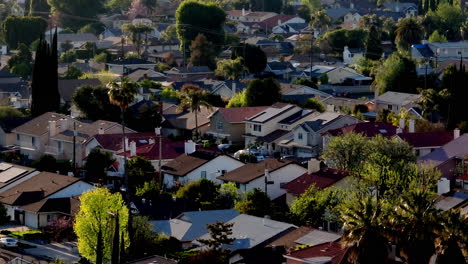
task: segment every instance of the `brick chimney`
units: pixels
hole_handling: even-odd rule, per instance
[[[456,139],[460,137],[460,131],[457,127],[454,131],[454,139]]]

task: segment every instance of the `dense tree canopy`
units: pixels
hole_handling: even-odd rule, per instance
[[[29,12],[29,16],[39,16],[45,18],[43,19],[48,19],[48,18],[50,14],[50,7],[46,0],[28,0],[30,1]]]
[[[319,37],[316,42],[317,42],[321,50],[326,53],[338,53],[342,54],[345,46],[347,46],[350,48],[363,48],[364,40],[366,39],[367,33],[365,30],[361,29],[350,30],[342,29],[335,30],[329,31]]]
[[[245,66],[251,74],[259,73],[265,70],[267,62],[267,58],[265,54],[262,49],[256,46],[248,44],[245,44],[239,47],[235,47],[232,51],[232,60],[242,56]]]
[[[111,104],[109,99],[108,94],[109,89],[101,86],[94,87],[89,85],[85,85],[75,91],[73,95],[72,100],[74,104],[80,111],[83,116],[81,117],[91,120],[106,120],[115,121],[119,120],[120,109],[117,105]]]
[[[374,84],[379,94],[383,94],[387,91],[403,92],[408,93],[415,93],[417,89],[418,85],[418,78],[416,72],[416,66],[414,61],[409,57],[405,55],[394,53],[383,63],[379,69],[375,78]]]
[[[395,41],[397,45],[399,50],[409,52],[411,48],[411,45],[420,43],[423,36],[423,31],[419,21],[412,17],[410,18],[405,18],[400,20],[397,24],[396,33],[396,37]]]
[[[104,0],[83,0],[79,1],[73,0],[48,0],[48,4],[51,6],[51,10],[53,14],[54,19],[58,22],[61,27],[66,28],[70,28],[74,30],[77,30],[91,22],[95,22],[98,14],[104,11]]]
[[[107,172],[110,167],[115,161],[110,152],[102,150],[98,148],[94,148],[88,155],[84,168],[86,171],[88,180],[90,180],[97,183],[100,179],[105,180],[107,176]]]
[[[262,79],[255,79],[250,82],[246,89],[245,96],[245,102],[247,106],[261,106],[270,105],[277,102],[281,99],[280,85],[277,81],[271,78],[260,80]]]
[[[216,64],[215,60],[216,52],[212,42],[208,41],[204,34],[199,34],[192,42],[190,46],[190,57],[189,61],[190,65],[195,66],[207,66],[211,69],[215,69]]]
[[[20,43],[22,43],[28,46],[34,41],[39,38],[45,31],[47,27],[47,21],[40,17],[34,17],[28,16],[22,17],[8,16],[2,23],[2,30],[4,39],[10,49],[16,49]]]

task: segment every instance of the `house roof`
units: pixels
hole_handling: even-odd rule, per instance
[[[72,97],[75,91],[85,85],[96,86],[102,85],[99,79],[77,79],[75,80],[58,80],[58,87],[61,98],[66,102],[70,102],[72,101]]]
[[[98,41],[98,39],[94,34],[90,33],[59,33],[58,36],[57,41],[60,42],[68,42],[66,41],[75,42],[85,42],[89,41],[94,42]]]
[[[17,206],[25,205],[37,202],[75,183],[80,181],[80,179],[74,177],[66,176],[48,172],[42,172],[37,175],[9,189],[4,192],[0,193],[0,201],[5,204],[12,205],[19,205]]]
[[[246,119],[264,110],[270,106],[258,106],[256,107],[249,107],[227,108],[219,108],[217,112],[219,112],[223,117],[226,122],[233,123],[241,123]]]
[[[0,126],[5,133],[11,133],[12,130],[17,127],[31,120],[31,118],[29,117],[13,117],[11,118],[6,118],[0,119]]]
[[[412,48],[416,49],[423,57],[428,58],[434,56],[434,54],[433,52],[428,45],[429,44],[414,44],[416,45],[412,45]]]
[[[240,214],[235,209],[227,209],[225,210],[194,211],[189,212],[185,212],[175,218],[176,219],[161,221],[152,221],[153,227],[156,232],[161,232],[176,238],[181,241],[193,241],[199,238],[208,232],[207,225],[216,223],[218,221],[223,222],[227,222]]]
[[[397,134],[397,136],[408,143],[413,147],[419,148],[423,147],[427,147],[442,146],[448,143],[454,139],[454,131],[432,131],[430,132],[408,133],[401,133]]]
[[[333,242],[339,240],[341,237],[341,235],[337,233],[330,232],[314,229],[316,230],[312,230],[308,233],[294,241],[298,244],[305,245],[316,245],[329,242]]]
[[[299,126],[303,128],[307,131],[311,131],[317,132],[336,121],[343,117],[344,115],[334,112],[325,112],[313,117],[312,120],[305,122]]]
[[[5,78],[20,78],[20,76],[16,74],[12,73],[11,73],[7,71],[2,70],[1,72],[0,70],[0,79]]]
[[[74,215],[79,209],[80,202],[78,197],[68,197],[66,198],[60,198],[44,199],[34,203],[28,204],[24,206],[20,207],[22,209],[26,211],[38,213],[51,212],[58,212],[70,215]]]
[[[265,123],[295,108],[296,107],[295,105],[280,103],[276,103],[270,107],[247,119],[246,121],[250,122],[261,123]]]
[[[287,190],[288,193],[295,195],[299,195],[305,192],[310,186],[315,185],[319,189],[323,189],[328,187],[348,176],[349,174],[348,172],[335,169],[331,168],[323,168],[316,172],[310,174],[306,173],[299,177],[285,184],[280,188]]]
[[[291,161],[280,160],[274,159],[268,159],[258,163],[248,163],[243,166],[231,171],[217,178],[224,181],[230,181],[240,183],[247,183],[258,178],[263,176],[265,174],[265,170],[268,169],[270,173],[275,171],[281,168],[294,163]]]
[[[151,65],[155,65],[155,63],[145,60],[137,58],[127,58],[123,59],[120,59],[107,64],[124,65],[144,65],[142,64]]]
[[[347,8],[332,8],[328,9],[325,9],[326,12],[331,18],[335,20],[345,16],[351,9]]]
[[[419,163],[425,163],[430,165],[436,167],[454,158],[462,158],[468,155],[468,133],[466,133],[441,147],[434,151],[420,158]]]
[[[348,248],[343,248],[340,242],[328,242],[321,244],[317,245],[303,249],[291,252],[283,257],[287,258],[286,259],[290,258],[295,260],[300,259],[313,263],[318,262],[316,263],[339,264],[349,264],[345,257],[348,251]]]
[[[273,241],[268,244],[268,246],[284,246],[285,249],[294,248],[297,244],[295,241],[300,238],[306,235],[314,229],[309,227],[303,226],[300,227]]]
[[[190,66],[188,67],[174,67],[168,71],[165,71],[165,73],[172,74],[195,73],[204,74],[209,73],[213,73],[213,72],[209,67],[205,66]]]
[[[200,150],[190,154],[183,154],[177,157],[171,161],[162,166],[165,173],[178,176],[184,176],[192,171],[197,168],[208,162],[221,155],[219,152],[211,151],[200,151]]]
[[[293,124],[298,121],[305,117],[309,116],[314,113],[314,111],[306,109],[302,109],[280,121],[277,123],[289,125]]]
[[[34,168],[26,167],[14,164],[4,162],[0,162],[0,187],[2,187],[11,183],[22,177],[27,175],[36,170]]]
[[[262,142],[269,143],[271,143],[280,138],[284,136],[289,133],[290,133],[290,131],[278,129],[262,137],[259,137],[258,140]]]
[[[358,133],[362,134],[367,137],[374,137],[378,135],[385,137],[391,137],[395,136],[398,128],[390,124],[383,122],[363,122],[359,123],[353,124],[347,126],[336,129],[330,130],[323,134],[328,134],[334,136],[338,136],[342,135],[346,133]]]
[[[169,160],[174,159],[183,154],[184,154],[184,142],[181,141],[177,142],[173,142],[170,140],[165,138],[162,142],[161,151],[161,158],[164,160]],[[144,144],[137,146],[136,151],[136,156],[144,157],[149,160],[158,160],[160,156],[159,155],[159,140],[155,138],[155,142],[151,144]],[[130,150],[127,150],[126,155],[127,157],[131,157],[131,153]],[[121,152],[116,155],[123,156],[125,155]]]
[[[173,106],[166,110],[166,114],[163,114],[164,118],[171,126],[175,128],[189,130],[193,130],[196,128],[195,117],[195,113],[190,111],[185,111],[178,113],[176,110],[178,106]],[[200,127],[206,125],[210,123],[209,117],[213,112],[217,110],[217,108],[213,107],[210,109],[202,106],[201,111],[199,111],[197,115],[198,121],[198,126]]]
[[[380,95],[376,98],[377,103],[378,102],[392,103],[395,104],[400,105],[404,105],[416,102],[420,99],[421,95],[417,94],[415,94],[403,93],[390,91]]]

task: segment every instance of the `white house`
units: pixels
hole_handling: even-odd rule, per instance
[[[461,42],[447,42],[441,43],[437,42],[421,44],[416,44],[412,46],[411,51],[411,55],[413,59],[429,59],[433,58],[442,61],[451,59],[455,59],[460,60],[461,57],[465,58],[468,57],[468,42],[459,41]]]
[[[186,153],[179,156],[173,160],[167,163],[163,167],[164,183],[166,188],[172,188],[176,183],[185,184],[190,182],[199,180],[203,178],[217,182],[220,182],[217,177],[244,165],[242,162],[227,155],[224,155],[218,152],[208,151],[195,151],[194,143],[191,150],[190,147],[186,147]]]
[[[356,49],[350,48],[347,46],[344,47],[343,56],[343,62],[346,64],[354,64],[358,62],[358,60],[364,58],[364,49]]]
[[[286,193],[286,191],[280,187],[293,180],[307,172],[305,168],[296,164],[291,161],[272,159],[268,159],[259,163],[250,163],[226,173],[217,178],[225,182],[233,182],[239,185],[239,190],[243,192],[250,191],[257,188],[267,193],[270,198],[274,199]]]

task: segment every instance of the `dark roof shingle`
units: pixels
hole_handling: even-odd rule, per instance
[[[286,166],[293,163],[292,161],[288,161],[273,159],[268,159],[258,163],[250,163],[229,172],[228,172],[222,176],[218,177],[218,179],[226,181],[230,181],[240,183],[247,183],[260,177],[264,175],[267,168],[270,173],[276,170]]]

